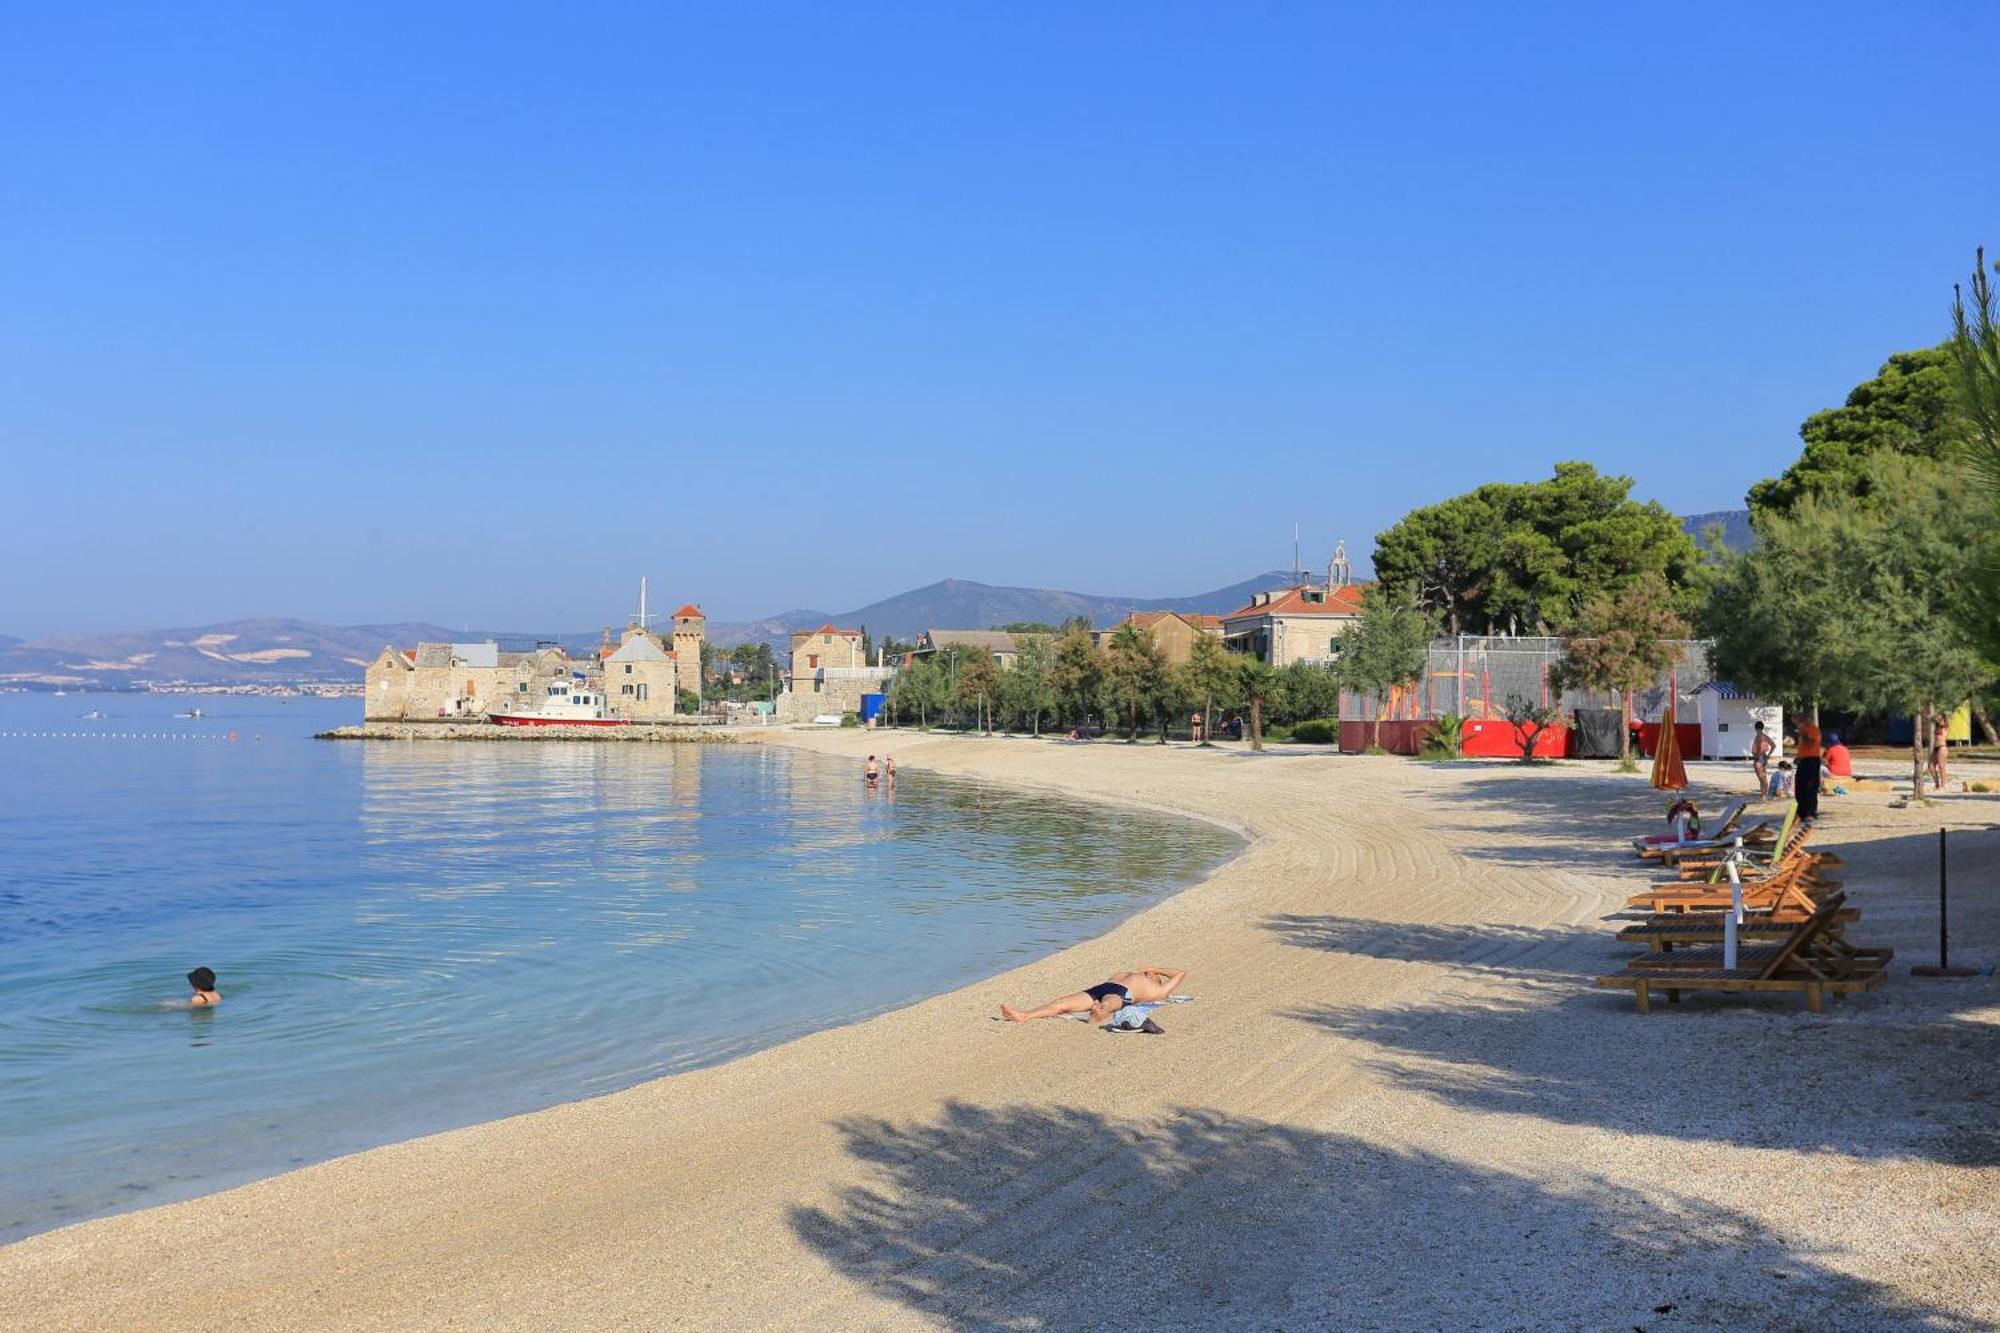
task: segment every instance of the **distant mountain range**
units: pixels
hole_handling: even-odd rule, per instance
[[[170,630],[56,636],[31,642],[0,634],[0,687],[115,689],[155,682],[231,685],[318,683],[360,680],[365,666],[386,645],[409,646],[419,642],[498,640],[512,646],[554,640],[580,653],[597,643],[601,631],[549,634],[456,630],[425,622],[336,626],[271,617]],[[832,623],[909,641],[926,628],[979,629],[1020,622],[1059,623],[1079,615],[1102,627],[1136,611],[1174,609],[1220,615],[1247,603],[1255,592],[1288,585],[1292,573],[1275,569],[1224,587],[1178,597],[1146,598],[995,585],[946,579],[850,610],[831,613],[802,607],[749,622],[710,621],[709,637],[721,647],[756,641],[770,644],[783,656],[790,631]],[[1691,515],[1682,521],[1697,537],[1713,523],[1723,526],[1725,545],[1741,551],[1752,542],[1747,510]]]
[[[0,635],[0,687],[116,689],[156,682],[231,685],[314,683],[360,680],[366,665],[386,645],[495,639],[509,645],[555,640],[578,652],[596,645],[600,631],[542,634],[453,629],[425,622],[334,626],[292,619],[264,618],[177,629],[103,634],[75,634],[30,641]],[[831,613],[801,608],[751,622],[709,622],[709,637],[720,646],[762,641],[787,652],[789,631],[833,622],[910,640],[924,628],[980,628],[1025,621],[1056,623],[1080,614],[1101,625],[1123,618],[1129,611],[1177,607],[1216,615],[1246,603],[1253,592],[1284,584],[1291,576],[1278,570],[1225,588],[1178,598],[1116,597],[945,580],[846,612]]]
[[[1682,520],[1684,529],[1699,542],[1703,540],[1708,527],[1720,525],[1722,531],[1722,544],[1726,549],[1740,553],[1748,550],[1754,544],[1754,535],[1748,509],[1715,512],[1686,516]]]

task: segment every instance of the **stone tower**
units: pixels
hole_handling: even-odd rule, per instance
[[[1329,594],[1335,589],[1348,586],[1352,580],[1351,566],[1344,547],[1344,541],[1338,542],[1329,564],[1327,583]]]
[[[702,648],[705,638],[705,615],[697,605],[690,603],[679,609],[673,616],[672,649],[676,657],[678,688],[692,692],[699,698],[703,690],[701,663]]]

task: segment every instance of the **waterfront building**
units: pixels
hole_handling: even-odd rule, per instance
[[[919,634],[912,657],[923,657],[953,646],[990,656],[996,667],[1010,670],[1018,659],[1018,635],[1004,631],[927,629]]]
[[[793,631],[790,636],[791,652],[787,689],[778,702],[778,715],[795,720],[806,720],[821,715],[859,711],[862,694],[882,692],[894,670],[868,664],[863,631],[826,624],[815,629]]]
[[[663,720],[676,714],[680,667],[676,653],[668,650],[657,636],[635,623],[625,630],[621,643],[602,660],[603,690],[611,715],[637,721]]]
[[[1093,638],[1100,649],[1107,647],[1111,639],[1124,624],[1132,624],[1151,637],[1168,665],[1177,665],[1188,660],[1198,639],[1205,637],[1222,637],[1222,617],[1184,611],[1168,610],[1130,613],[1126,621],[1093,632]]]
[[[419,643],[415,649],[399,650],[387,646],[365,670],[364,719],[370,721],[478,718],[495,709],[531,707],[546,695],[546,684],[571,670],[570,659],[560,647],[548,646],[526,651],[502,651],[495,641],[470,643]]]
[[[1330,588],[1307,584],[1254,594],[1249,604],[1221,618],[1224,646],[1259,658],[1278,669],[1300,662],[1326,666],[1338,656],[1338,636],[1359,617],[1362,607],[1362,589],[1352,585]]]

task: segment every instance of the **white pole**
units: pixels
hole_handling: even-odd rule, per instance
[[[1735,969],[1738,964],[1738,928],[1742,920],[1744,911],[1743,891],[1739,868],[1743,845],[1741,836],[1734,838],[1734,849],[1724,861],[1731,884],[1731,909],[1725,918],[1724,969]]]

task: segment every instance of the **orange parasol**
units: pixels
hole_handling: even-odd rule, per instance
[[[1687,787],[1688,779],[1677,741],[1674,701],[1670,699],[1662,720],[1651,775],[1651,785],[1661,790],[1679,790]]]

